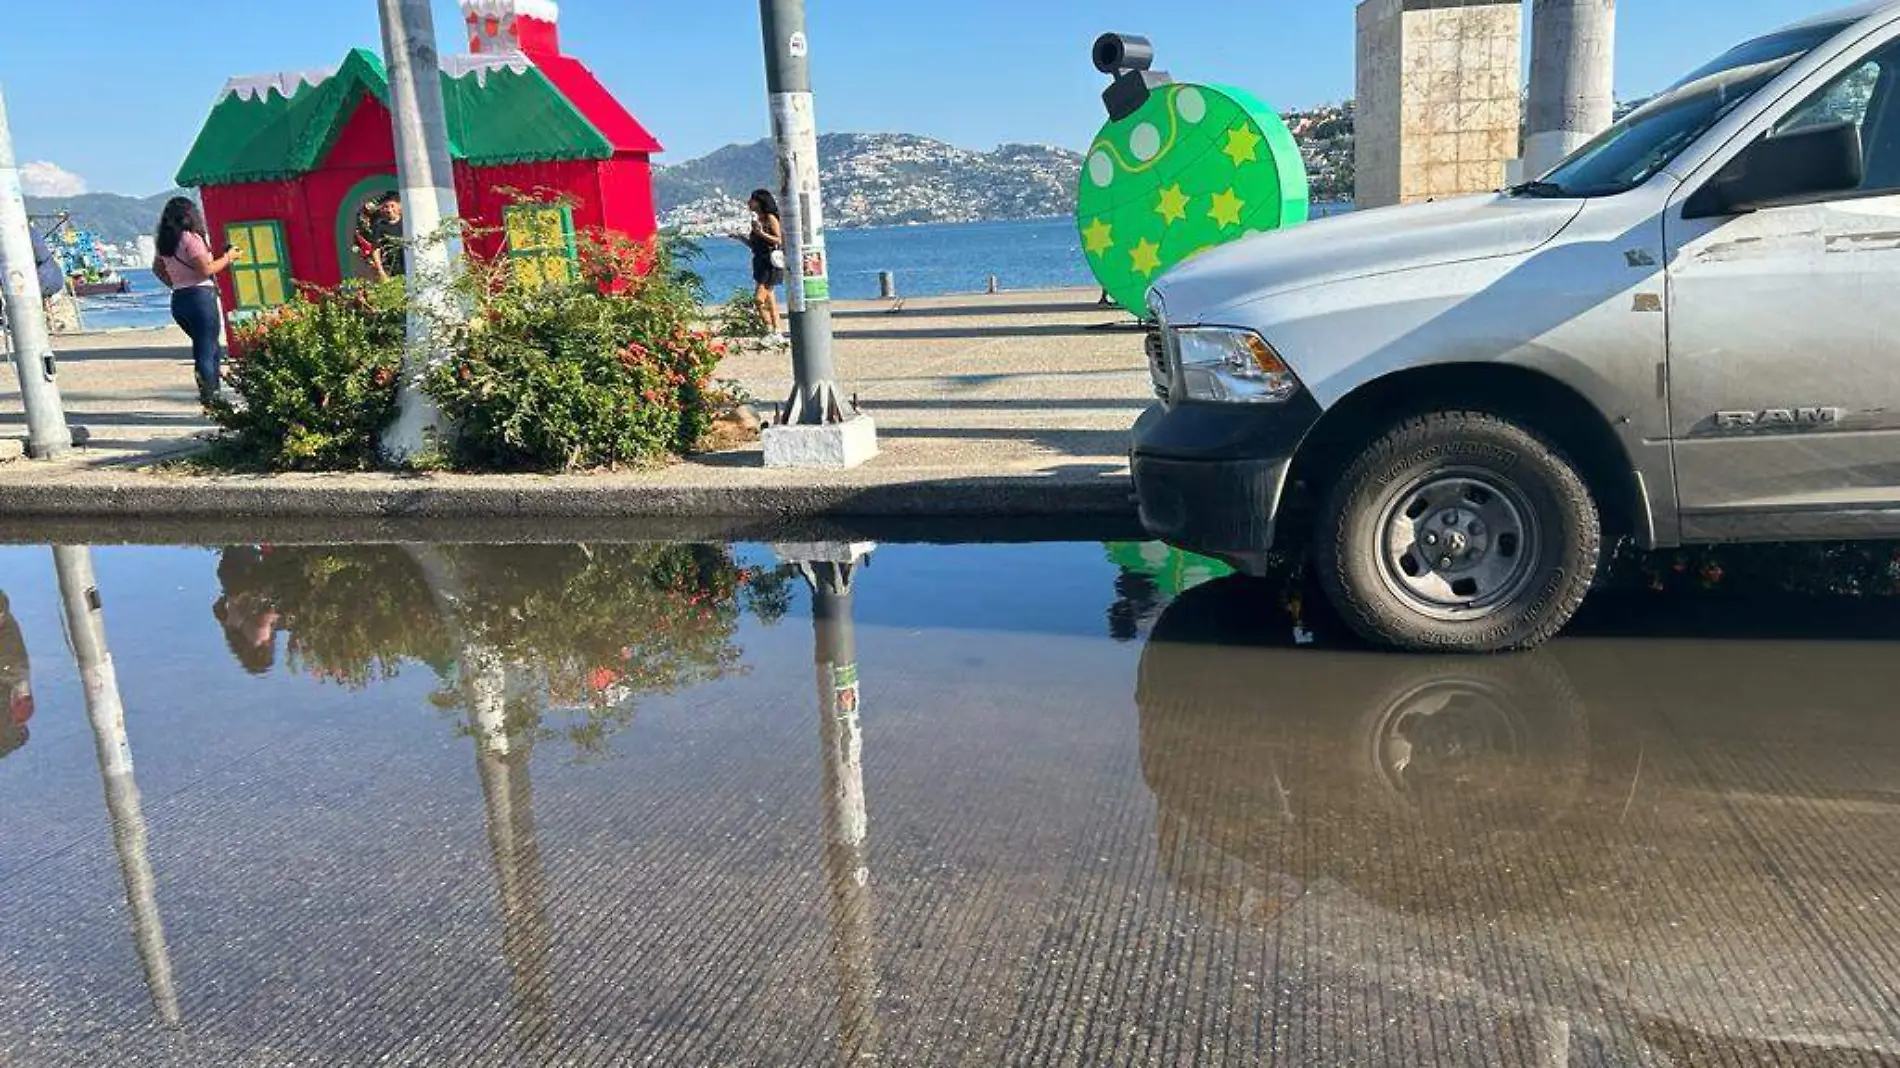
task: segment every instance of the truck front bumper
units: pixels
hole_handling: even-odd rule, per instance
[[[1260,573],[1274,542],[1290,466],[1301,442],[1320,418],[1320,408],[1304,394],[1280,405],[1180,404],[1171,409],[1158,404],[1145,412],[1134,428],[1131,465],[1143,526],[1152,536],[1187,550],[1223,559],[1249,572]]]

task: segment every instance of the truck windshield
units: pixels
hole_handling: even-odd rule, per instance
[[[1730,112],[1811,51],[1853,25],[1851,21],[1805,26],[1760,38],[1732,50],[1651,99],[1571,155],[1540,180],[1512,189],[1513,194],[1558,197],[1593,197],[1618,195],[1645,183]]]

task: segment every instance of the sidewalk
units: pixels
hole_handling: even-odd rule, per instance
[[[835,308],[840,382],[878,422],[882,456],[851,472],[767,471],[757,447],[703,456],[653,472],[559,476],[356,475],[188,476],[153,467],[190,451],[208,427],[198,410],[182,336],[173,329],[89,335],[60,341],[61,379],[69,420],[92,431],[91,443],[60,464],[0,463],[0,514],[9,517],[349,517],[475,518],[925,516],[1127,516],[1130,510],[1126,460],[1127,430],[1151,398],[1139,333],[1112,328],[1128,317],[1094,306],[1095,290],[913,299],[893,313],[886,302],[845,302]],[[764,402],[790,393],[790,357],[783,350],[734,355],[720,370]],[[25,431],[11,371],[0,373],[0,435],[18,437]]]

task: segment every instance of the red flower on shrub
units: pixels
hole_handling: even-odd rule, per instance
[[[377,369],[373,377],[374,384],[379,388],[386,388],[395,382],[396,375],[393,369],[385,367]]]

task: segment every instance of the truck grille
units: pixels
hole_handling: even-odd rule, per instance
[[[1172,378],[1172,373],[1162,331],[1158,326],[1151,326],[1146,332],[1144,349],[1153,385],[1156,395],[1164,401],[1168,399]]]

